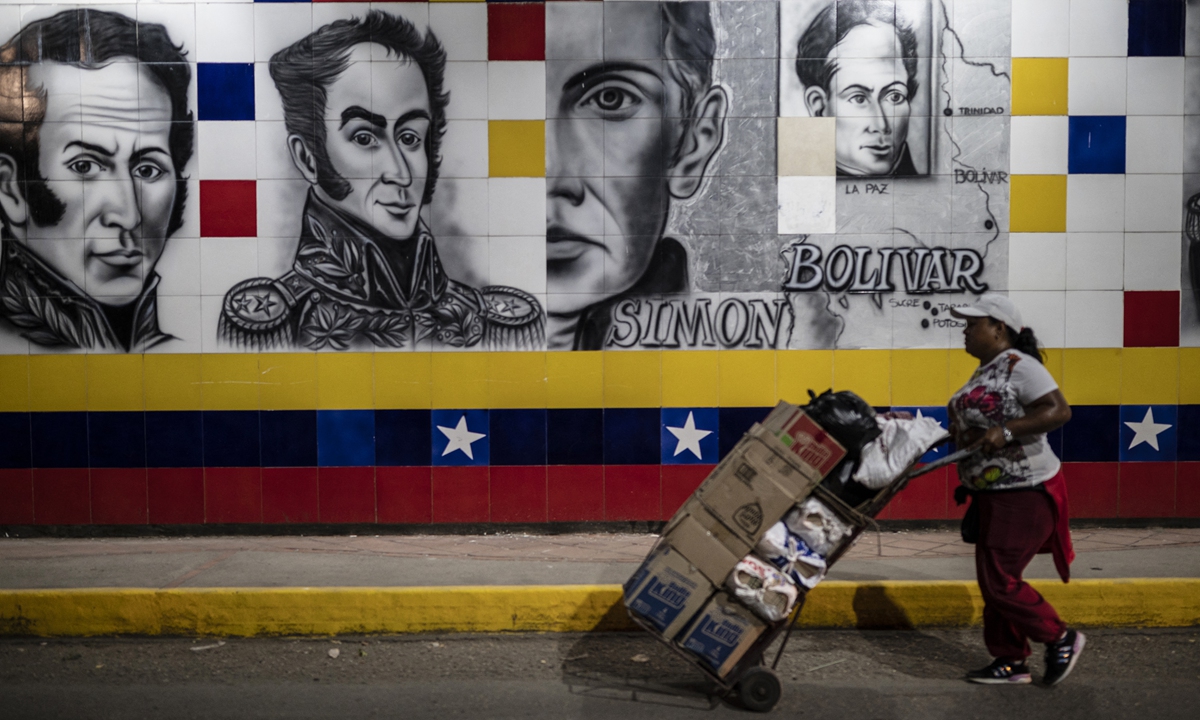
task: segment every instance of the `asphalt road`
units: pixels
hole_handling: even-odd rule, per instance
[[[247,639],[188,639],[0,640],[0,718],[618,718],[622,720],[750,716],[732,701],[713,696],[700,673],[643,633],[556,634]],[[1155,630],[1089,630],[1089,644],[1074,674],[1057,688],[973,686],[960,680],[963,671],[988,662],[978,629],[923,631],[806,631],[793,638],[779,667],[784,693],[772,716],[872,720],[896,718],[999,719],[1197,718],[1200,705],[1200,628]],[[1040,676],[1040,645],[1033,671]]]

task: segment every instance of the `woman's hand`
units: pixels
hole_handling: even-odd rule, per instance
[[[1007,444],[1003,431],[1003,426],[994,426],[986,430],[977,442],[980,448],[987,454],[991,454],[999,450]]]

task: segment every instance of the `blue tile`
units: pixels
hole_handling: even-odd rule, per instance
[[[281,411],[260,411],[261,462],[263,467],[315,467],[318,463],[317,422],[317,410],[285,410]]]
[[[490,445],[491,465],[546,465],[546,432],[547,412],[543,409],[515,409],[511,410],[490,410],[491,441]]]
[[[146,466],[145,438],[145,412],[90,412],[88,416],[89,461],[90,467],[105,468],[140,468]]]
[[[547,411],[547,463],[553,465],[601,465],[604,461],[604,420],[603,409],[552,409]]]
[[[1126,118],[1122,116],[1070,116],[1069,121],[1069,174],[1123,174],[1125,170],[1126,142]]]
[[[1128,56],[1182,56],[1184,52],[1185,5],[1184,0],[1129,0],[1128,25]]]
[[[317,434],[318,464],[323,467],[353,467],[373,466],[375,462],[375,431],[373,410],[322,410],[317,412]]]
[[[618,408],[604,410],[604,464],[660,464],[660,410],[656,408]]]
[[[36,468],[88,468],[87,417],[86,412],[37,412],[30,415],[31,429],[32,466]]]
[[[258,411],[204,411],[203,416],[203,431],[204,465],[208,467],[260,467],[260,432]]]
[[[1178,408],[1174,405],[1126,405],[1120,407],[1120,460],[1127,462],[1176,461],[1176,442],[1178,434]]]
[[[1119,458],[1120,427],[1119,406],[1111,405],[1078,405],[1072,407],[1072,418],[1062,429],[1062,460],[1068,462],[1116,462]]]
[[[31,467],[31,441],[30,414],[23,412],[0,413],[0,468],[7,469],[21,469]]]
[[[1051,450],[1055,455],[1061,459],[1063,456],[1063,428],[1059,428],[1047,434],[1047,440]]]
[[[146,424],[147,467],[200,467],[204,464],[203,451],[203,414],[199,411],[158,411],[147,413]]]
[[[660,450],[662,464],[678,465],[691,464],[716,464],[719,459],[719,414],[717,408],[661,408]]]
[[[197,73],[199,120],[206,121],[235,121],[255,119],[254,89],[254,69],[252,63],[199,63]]]
[[[375,410],[376,454],[376,463],[381,466],[426,466],[430,464],[431,441],[430,410],[425,410]]]
[[[437,466],[487,466],[490,462],[490,437],[489,414],[487,410],[434,410],[430,412],[431,464]]]
[[[906,406],[889,408],[890,410],[908,412],[915,417],[918,413],[922,416],[934,418],[944,430],[948,427],[948,412],[946,406]],[[927,452],[920,458],[920,462],[927,463],[945,456],[951,452],[950,444],[944,444]]]
[[[1200,461],[1200,405],[1179,405],[1178,412],[1177,457],[1177,461]]]
[[[718,432],[719,438],[719,458],[723,458],[755,423],[761,422],[770,412],[771,408],[753,407],[725,407],[719,409],[719,427]]]

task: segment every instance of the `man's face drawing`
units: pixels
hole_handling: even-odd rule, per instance
[[[14,233],[61,273],[98,301],[119,306],[137,298],[164,249],[175,198],[177,172],[168,149],[172,115],[169,94],[135,62],[114,62],[99,69],[82,69],[65,64],[45,63],[29,67],[28,82],[46,93],[44,121],[39,128],[39,169],[49,188],[66,209],[59,223],[45,228],[28,220],[28,207],[5,207],[6,212],[15,222]]]
[[[327,203],[371,226],[388,238],[402,240],[412,237],[417,226],[429,170],[425,146],[431,123],[430,104],[426,82],[419,66],[407,58],[396,58],[380,45],[358,44],[350,53],[350,66],[328,88],[325,112],[326,150],[332,167],[350,186],[350,193],[340,200],[333,199],[316,185],[317,191]],[[387,61],[371,61],[373,46],[376,58],[387,56]],[[291,140],[295,157],[299,138],[293,136]]]

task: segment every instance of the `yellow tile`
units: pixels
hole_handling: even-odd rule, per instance
[[[317,353],[264,353],[259,356],[260,388],[261,408],[265,410],[311,410],[317,408]]]
[[[29,356],[25,355],[0,356],[0,412],[27,412],[30,408],[29,368]]]
[[[959,349],[948,353],[948,386],[951,395],[967,382],[979,366],[979,361],[963,350]]]
[[[546,352],[493,352],[488,354],[488,377],[489,407],[502,409],[523,408],[532,408],[541,409],[547,407]]]
[[[87,404],[86,355],[37,355],[29,356],[29,377],[30,411],[86,411]]]
[[[379,409],[427,409],[432,407],[431,395],[432,391],[432,352],[375,352],[374,357],[375,399],[375,407]]]
[[[719,404],[723,407],[769,407],[775,404],[777,395],[776,384],[776,353],[772,350],[718,350],[718,361],[720,377],[720,387]]]
[[[370,409],[374,407],[373,368],[372,353],[360,352],[349,353],[318,353],[316,360],[317,382],[317,409]]]
[[[778,141],[778,176],[834,176],[836,172],[835,147],[835,119],[822,117],[780,117],[778,121],[777,135]]]
[[[433,352],[432,357],[432,406],[436,409],[486,409],[488,401],[488,384],[487,380],[488,362],[487,352]]]
[[[1012,96],[1011,111],[1013,115],[1066,115],[1068,111],[1068,60],[1064,58],[1012,58]]]
[[[258,355],[253,353],[241,354],[206,354],[201,358],[202,408],[206,410],[259,410],[259,385]]]
[[[945,405],[953,391],[949,385],[949,356],[953,351],[942,349],[907,349],[893,351],[891,357],[891,404],[897,406],[938,406]]]
[[[1200,348],[1179,348],[1179,404],[1200,404]]]
[[[1063,382],[1063,350],[1058,348],[1044,349],[1044,365],[1061,389]]]
[[[139,354],[123,354],[119,355],[87,355],[88,389],[88,409],[94,411],[140,411],[145,409],[143,383],[143,356]]]
[[[873,406],[890,406],[890,350],[835,350],[834,354],[834,390],[852,390]]]
[[[1076,405],[1090,405],[1119,404],[1121,396],[1121,348],[1095,348],[1089,349],[1069,348],[1063,350],[1063,380],[1061,388],[1069,404]]]
[[[718,403],[718,351],[692,351],[678,350],[662,352],[662,406],[667,407],[716,407]]]
[[[833,350],[781,350],[776,353],[776,385],[778,396],[777,400],[783,400],[795,404],[806,404],[809,400],[808,390],[818,394],[833,387]]]
[[[1179,400],[1179,349],[1168,347],[1152,347],[1138,348],[1126,347],[1121,351],[1121,404],[1177,404]]]
[[[198,354],[153,354],[144,356],[143,371],[146,409],[150,411],[193,411],[202,409],[202,356]]]
[[[604,408],[650,407],[661,407],[661,351],[609,351],[603,353],[604,369]]]
[[[1012,175],[1010,179],[1010,227],[1012,232],[1066,232],[1067,183],[1065,175]]]
[[[493,120],[488,122],[488,131],[489,177],[545,177],[545,123],[541,120]]]
[[[603,408],[604,392],[603,352],[548,352],[547,357],[547,408]]]

